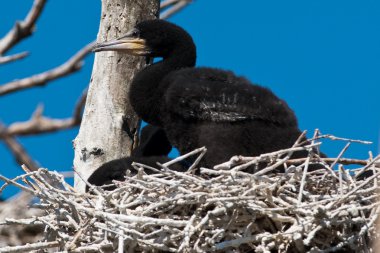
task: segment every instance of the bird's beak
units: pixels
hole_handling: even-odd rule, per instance
[[[94,52],[107,51],[119,51],[127,53],[127,54],[143,56],[147,56],[151,52],[150,48],[146,45],[146,41],[144,39],[126,36],[113,40],[101,43],[96,44],[93,49],[92,51]]]

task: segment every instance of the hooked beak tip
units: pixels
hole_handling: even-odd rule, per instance
[[[121,38],[123,39],[118,39],[100,43],[98,43],[92,48],[92,52],[109,51],[118,51],[127,53],[127,54],[144,56],[147,54],[149,54],[150,50],[147,46],[145,42],[145,40],[137,38]]]

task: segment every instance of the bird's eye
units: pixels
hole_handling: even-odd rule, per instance
[[[135,30],[132,30],[130,35],[133,37],[139,37],[139,31],[137,29],[133,29]]]

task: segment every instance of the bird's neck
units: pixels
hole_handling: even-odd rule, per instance
[[[194,44],[189,46],[184,46],[177,48],[171,52],[168,56],[163,58],[163,60],[148,66],[137,74],[134,79],[131,86],[130,99],[132,105],[136,113],[145,121],[153,125],[162,126],[159,117],[161,102],[164,98],[164,94],[168,84],[161,82],[167,75],[173,71],[188,67],[192,67],[195,66],[196,56],[195,48]]]

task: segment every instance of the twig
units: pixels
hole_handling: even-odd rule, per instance
[[[20,22],[16,22],[14,26],[0,41],[0,55],[2,55],[21,40],[31,35],[34,30],[34,26],[42,11],[46,3],[46,0],[35,0],[32,7],[24,20]]]
[[[16,179],[11,180],[1,175],[0,176],[0,180],[4,181],[5,183],[6,181],[7,186],[9,185],[13,185],[23,190],[24,191],[31,193],[33,193],[33,190],[30,189],[24,186],[19,183],[16,182]],[[4,189],[3,186],[2,189]]]
[[[21,59],[22,59],[28,56],[30,54],[27,52],[24,52],[20,53],[8,56],[5,56],[1,57],[0,55],[0,64],[3,64],[15,61]]]
[[[199,153],[203,153],[207,151],[208,150],[204,147],[203,147],[194,150],[184,155],[178,157],[170,161],[163,164],[161,165],[164,167],[168,167],[173,164],[183,160],[189,157]]]
[[[294,152],[292,149],[286,154],[286,156],[278,161],[274,164],[266,168],[255,173],[256,176],[263,175],[272,171],[281,165],[285,163],[286,163],[286,161],[290,159],[290,158]],[[294,144],[293,144],[292,148],[294,148],[298,147],[301,141],[305,136],[306,135],[306,131],[304,131],[298,138]],[[240,165],[239,167],[241,167]]]
[[[303,193],[306,181],[306,178],[310,161],[310,153],[306,160],[303,172],[301,181],[300,188],[297,201],[297,206],[300,206],[302,202]]]
[[[13,136],[17,135],[21,136],[26,135],[31,135],[50,132],[72,128],[79,125],[81,121],[81,113],[85,103],[87,92],[83,92],[76,105],[73,114],[72,118],[62,119],[54,119],[43,116],[43,106],[41,105],[38,106],[29,121],[21,122],[16,122],[5,128],[1,132],[0,128],[0,138],[3,138],[7,136]]]
[[[335,158],[321,158],[319,159],[311,158],[310,162],[322,161],[331,164],[335,162],[340,163],[338,164],[349,165],[353,164],[362,165],[367,165],[369,161],[365,160],[356,159],[342,158],[337,159]],[[294,165],[301,164],[305,162],[307,158],[300,158],[296,159],[291,159],[286,162],[287,164]]]
[[[52,248],[60,246],[58,241],[54,241],[52,242],[36,242],[38,243],[29,244],[21,246],[12,246],[4,247],[0,248],[0,252],[5,252],[9,253],[14,252],[30,252],[34,250],[38,250]]]
[[[29,88],[38,86],[42,86],[51,81],[67,75],[74,72],[79,70],[82,65],[82,59],[89,53],[90,53],[94,43],[90,43],[83,48],[79,51],[67,61],[61,65],[57,67],[42,73],[34,75],[33,76],[18,80],[7,83],[0,86],[0,96],[21,90]]]
[[[160,3],[160,8],[161,10],[170,6],[178,2],[178,1],[182,1],[180,0],[165,0]]]
[[[25,164],[29,168],[34,171],[38,169],[38,165],[30,156],[22,145],[17,140],[17,139],[11,136],[6,136],[2,139],[12,153],[16,160],[19,165]],[[0,122],[0,132],[4,131],[5,127]]]
[[[314,144],[298,147],[293,147],[276,151],[258,156],[254,157],[234,156],[227,162],[214,166],[214,169],[219,170],[226,170],[230,169],[234,166],[241,164],[242,168],[245,168],[253,164],[260,162],[267,162],[274,158],[284,154],[288,154],[289,152],[293,152],[306,150],[311,149],[315,147],[318,147],[321,143],[319,142]]]
[[[348,142],[345,146],[341,151],[335,160],[331,165],[332,166],[330,166],[332,170],[333,168],[336,164],[337,164],[339,160],[343,155],[349,147],[351,144],[351,142]]]
[[[300,206],[302,202],[302,198],[304,194],[304,189],[306,184],[306,180],[310,159],[313,155],[314,152],[312,148],[308,151],[308,155],[304,165],[301,182],[298,195],[297,202],[297,206]],[[313,138],[314,138],[317,136],[319,132],[319,131],[317,128],[314,133]],[[313,139],[310,144],[314,144],[315,142],[315,140]]]
[[[344,192],[343,185],[343,172],[344,170],[342,165],[339,165],[338,169],[339,175],[339,183],[340,193],[342,197],[343,195],[343,190]]]
[[[350,142],[364,144],[368,145],[373,143],[372,142],[368,141],[359,140],[346,138],[337,137],[333,135],[329,134],[324,134],[326,135],[321,135],[317,136],[314,140],[322,139],[325,138],[333,140],[336,140]]]
[[[377,173],[368,178],[362,183],[354,189],[343,196],[335,203],[331,203],[330,206],[330,207],[334,204],[338,204],[342,202],[347,198],[362,188],[366,185],[371,181],[373,180],[380,175],[380,172],[377,172]]]
[[[169,0],[161,3],[161,8],[163,8],[167,7],[169,8],[168,9],[160,14],[160,19],[167,19],[173,15],[177,13],[193,1],[191,0],[177,0],[175,1]],[[172,7],[168,7],[168,6],[170,6]]]
[[[380,158],[380,155],[377,156],[371,161],[366,164],[366,166],[365,166],[359,170],[359,171],[355,176],[355,178],[357,178],[361,175],[370,167],[375,164],[379,162]]]

